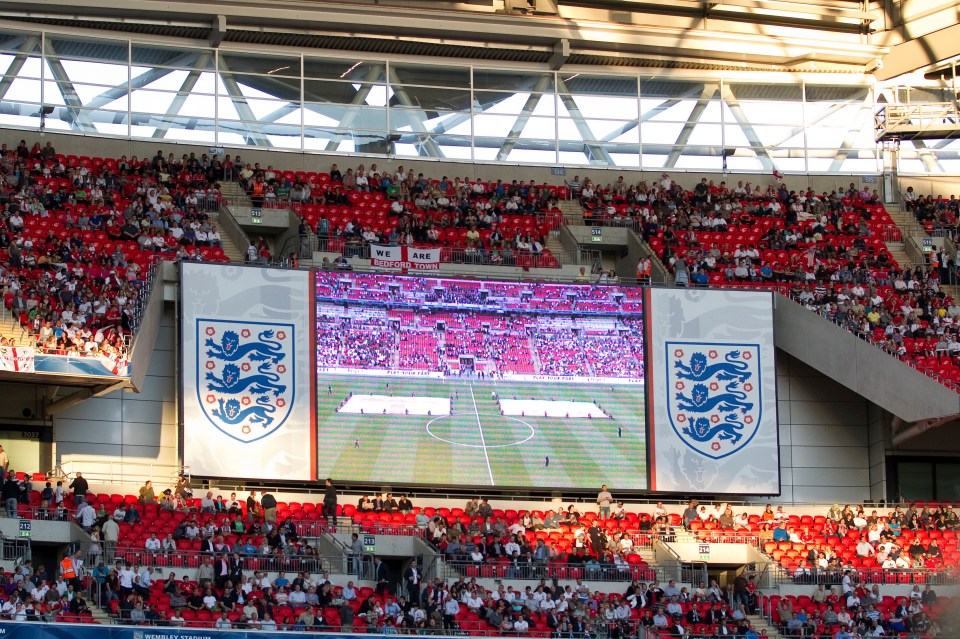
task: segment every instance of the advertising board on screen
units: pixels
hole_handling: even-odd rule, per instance
[[[607,286],[479,281],[353,273],[316,273],[318,474],[374,484],[596,489],[606,483],[622,491],[647,488],[643,308],[642,289]]]
[[[224,477],[248,477],[279,480],[308,480],[314,478],[313,447],[313,390],[312,309],[310,273],[298,271],[183,263],[181,281],[181,336],[183,445],[184,463],[194,475]]]

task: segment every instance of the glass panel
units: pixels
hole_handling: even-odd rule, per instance
[[[131,64],[147,67],[170,67],[186,69],[214,69],[215,63],[212,49],[167,48],[159,46],[139,44],[133,44],[131,50]]]
[[[385,85],[381,83],[318,81],[310,80],[304,82],[304,97],[307,101],[336,103],[337,104],[352,104],[359,96],[363,97],[362,104],[384,106],[384,100]]]
[[[897,462],[900,497],[905,500],[932,499],[934,495],[933,486],[933,464],[920,462],[901,462]]]
[[[42,65],[41,58],[32,56],[24,59],[20,69],[15,75],[9,70],[13,62],[11,57],[11,63],[6,65],[3,69],[4,73],[10,76],[22,78],[40,78],[42,74]]]
[[[486,114],[515,115],[553,115],[555,111],[555,98],[553,94],[542,94],[538,95],[529,93],[483,93],[483,99],[477,98],[482,112]]]
[[[85,60],[95,60],[111,62],[119,62],[126,64],[128,60],[128,42],[120,40],[113,40],[69,38],[56,35],[48,35],[45,43],[46,55]]]
[[[428,87],[420,87],[404,85],[391,85],[391,106],[398,107],[407,107],[416,106],[428,111],[470,111],[472,99],[470,91],[466,89],[451,89]]]
[[[37,80],[21,78],[17,78],[12,81],[4,97],[4,101],[11,101],[32,102],[39,103],[41,100],[41,82]]]
[[[644,99],[640,101],[641,118],[646,121],[669,122],[685,122],[691,114],[695,105],[695,101],[675,99],[667,100],[658,99],[654,100]]]
[[[305,107],[330,119],[346,128],[353,128],[379,131],[381,137],[386,133],[387,125],[386,109],[321,103],[307,103]]]
[[[355,58],[326,58],[306,56],[303,61],[305,78],[330,79],[353,81],[376,81],[381,82],[385,81],[385,62],[376,60],[363,60]]]
[[[741,101],[739,105],[748,121],[754,125],[765,124],[779,124],[800,127],[803,123],[804,104],[797,102],[785,102],[781,101],[767,102],[757,102]],[[730,122],[731,118],[724,115],[725,121]]]
[[[560,104],[559,109],[562,114],[569,114],[571,108],[576,109],[583,116],[587,118],[603,118],[634,119],[638,118],[638,102],[636,98],[615,97],[586,95],[577,95],[573,96],[560,96],[558,100]]]
[[[228,82],[232,80],[238,84],[243,94],[248,94],[247,88],[250,94],[288,101],[300,101],[300,80],[284,77],[270,77],[236,73],[221,73],[221,82],[224,78]],[[225,86],[221,93],[227,93]]]
[[[177,94],[173,93],[141,90],[137,90],[132,92],[130,96],[130,111],[155,114],[161,114],[166,113]]]
[[[470,113],[463,113],[428,111],[421,109],[409,109],[396,107],[391,109],[391,126],[398,130],[413,130],[413,122],[427,131],[438,133],[448,132],[469,135],[471,131],[470,126]]]
[[[554,86],[553,72],[537,73],[506,70],[475,69],[473,73],[475,91],[495,90],[521,92],[528,92],[536,90],[543,92],[553,92]]]
[[[955,501],[960,500],[960,463],[952,462],[941,462],[936,464],[936,498],[942,501],[946,500]]]
[[[123,105],[119,110],[126,110],[126,96],[113,100],[108,103],[103,101],[108,98],[103,97],[116,87],[112,85],[108,86],[73,83],[58,83],[49,81],[44,83],[45,99],[48,103],[54,97],[62,102],[62,92],[66,91],[68,95],[75,95],[83,106],[89,106],[102,107],[119,100]]]
[[[296,77],[300,77],[300,58],[296,56],[263,55],[255,54],[230,52],[221,50],[219,56],[220,71],[240,72],[263,75]]]
[[[61,64],[68,77],[75,83],[81,83],[103,85],[110,87],[127,84],[129,67],[125,65],[67,60],[63,60]]]
[[[439,87],[444,89],[455,88],[470,89],[470,69],[466,67],[428,65],[405,63],[391,63],[390,68],[394,75],[390,78],[401,84]]]

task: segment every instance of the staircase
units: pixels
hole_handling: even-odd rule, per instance
[[[223,252],[231,262],[245,262],[246,246],[241,250],[229,236],[221,231],[221,240]],[[219,212],[215,216],[216,220],[219,216]]]
[[[551,231],[547,236],[544,248],[550,251],[551,254],[562,264],[575,264],[576,262],[567,253],[559,238],[559,231]]]
[[[252,201],[243,189],[238,182],[229,181],[221,183],[221,191],[224,203],[239,206],[244,206],[248,207],[252,206]]]
[[[583,225],[583,209],[578,200],[564,200],[560,202],[560,209],[568,224],[573,225]]]
[[[761,637],[777,637],[779,634],[777,627],[769,623],[767,619],[760,615],[750,614],[746,616],[751,625]]]
[[[12,339],[13,345],[18,346],[29,346],[33,345],[32,341],[28,335],[21,329],[16,319],[14,319],[8,310],[0,323],[0,338],[4,338],[9,344]]]
[[[927,235],[926,231],[910,211],[903,210],[897,205],[889,205],[887,211],[900,230],[903,238],[912,237],[923,237]],[[891,255],[901,267],[927,266],[926,263],[918,264],[910,259],[904,249],[904,242],[888,242],[884,242]],[[945,293],[956,299],[960,297],[960,286],[941,283],[941,288]]]

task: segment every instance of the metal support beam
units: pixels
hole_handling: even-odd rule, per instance
[[[100,108],[112,102],[130,94],[130,92],[144,87],[172,73],[176,69],[154,68],[146,71],[135,77],[131,78],[129,85],[119,85],[104,92],[92,99],[88,105],[89,108]],[[183,54],[166,63],[172,66],[191,66],[197,61],[199,55],[205,55],[205,60],[209,60],[209,55],[198,53]],[[205,66],[207,62],[203,61],[198,66]]]
[[[594,135],[574,99],[563,80],[558,77],[557,82],[557,88],[560,99],[570,115],[584,143],[584,147],[593,158],[599,158],[602,163],[611,166],[616,166],[606,149],[606,148],[596,143]]]
[[[849,157],[850,151],[865,124],[873,118],[872,107],[872,102],[869,93],[863,102],[857,116],[851,121],[846,134],[828,170],[832,172],[839,171],[844,161]]]
[[[929,147],[925,141],[917,139],[912,141],[919,154],[919,157],[924,166],[925,170],[931,173],[945,173],[944,167],[940,163],[935,151],[935,147]],[[949,140],[944,142],[950,143]]]
[[[571,47],[568,39],[561,39],[554,45],[553,52],[548,62],[549,68],[554,71],[561,69],[571,55]]]
[[[63,66],[49,40],[46,44],[45,59],[52,73],[66,105],[69,109],[68,114],[70,121],[71,128],[78,128],[82,131],[96,132],[97,130],[87,112],[82,110],[83,104],[75,89],[72,81]]]
[[[665,162],[665,168],[674,168],[681,154],[681,150],[688,142],[693,130],[703,113],[709,101],[716,93],[718,89],[718,85],[714,84],[704,84],[700,95],[687,121],[683,126]]]
[[[894,46],[889,53],[882,56],[874,71],[875,78],[879,81],[885,81],[938,63],[960,55],[960,24],[953,25]],[[956,21],[956,14],[954,10],[951,20]]]
[[[152,136],[155,139],[163,139],[170,128],[173,119],[179,112],[183,105],[195,86],[202,72],[200,69],[193,69],[188,73],[176,95],[168,107],[163,119],[157,127]],[[197,66],[203,68],[209,61],[211,57],[211,53],[201,53],[197,61]]]
[[[220,71],[219,76],[225,87],[237,112],[248,131],[245,142],[249,145],[272,147],[272,143],[264,133],[262,127],[254,123],[257,119],[238,84],[221,56],[219,61]]]
[[[444,158],[443,152],[432,138],[430,133],[423,123],[427,115],[413,101],[401,83],[393,67],[388,69],[388,81],[398,102],[402,105],[409,108],[398,111],[390,111],[394,114],[403,112],[410,123],[411,128],[421,141],[418,147],[420,155],[425,155],[429,157]],[[390,124],[392,129],[397,129],[394,125]]]
[[[360,112],[359,107],[364,104],[374,84],[379,80],[380,74],[383,70],[382,66],[373,64],[368,68],[367,73],[359,88],[353,98],[350,107],[345,112],[337,128],[340,129],[351,129],[356,118]],[[341,133],[334,133],[328,142],[325,151],[331,152],[336,151],[340,143],[345,136]],[[306,95],[303,100],[306,102]],[[306,108],[310,107],[305,104]]]
[[[721,98],[727,105],[737,122],[751,146],[754,149],[761,164],[766,171],[774,171],[774,165],[764,145],[749,119],[744,112],[732,90],[729,84],[724,83],[721,89]]]
[[[223,15],[218,15],[214,17],[212,27],[208,35],[208,43],[213,48],[218,48],[227,34],[227,18]]]
[[[4,98],[10,87],[13,81],[19,74],[29,56],[27,52],[16,54],[10,64],[5,73],[5,77],[0,78],[0,101]],[[29,36],[22,47],[28,51],[33,51],[39,42],[38,36]]]
[[[552,79],[551,75],[544,75],[539,78],[516,118],[496,157],[496,161],[502,161],[506,159],[515,146],[519,137],[530,118],[532,113],[544,92],[549,86]]]

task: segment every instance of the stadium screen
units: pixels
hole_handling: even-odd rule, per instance
[[[605,483],[619,490],[642,490],[648,487],[645,400],[643,293],[642,289],[570,284],[519,283],[318,271],[316,275],[316,311],[318,476],[360,483],[594,489]]]

